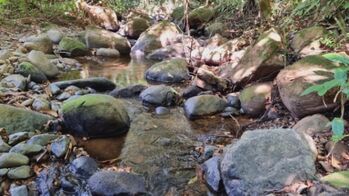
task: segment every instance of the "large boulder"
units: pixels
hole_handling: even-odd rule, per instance
[[[177,59],[173,59],[160,62],[153,65],[145,72],[146,79],[153,81],[169,83],[174,83],[181,82],[190,78],[188,68],[187,69],[188,64],[185,59],[179,58],[175,58]]]
[[[78,40],[78,39],[67,37],[63,37],[61,41],[59,42],[58,49],[59,53],[63,54],[61,55],[72,57],[83,56],[87,55],[89,51],[85,44]]]
[[[127,22],[126,27],[127,27],[126,32],[127,36],[131,38],[137,39],[141,34],[142,33],[150,27],[150,23],[148,20],[141,17],[133,17]]]
[[[321,56],[308,56],[293,64],[284,69],[277,75],[276,81],[280,94],[282,100],[284,104],[294,117],[300,118],[309,115],[326,111],[333,109],[336,105],[333,101],[336,91],[334,90],[330,91],[323,96],[325,97],[318,96],[317,93],[313,93],[303,96],[301,95],[308,87],[322,83],[333,78],[333,74],[332,71],[337,67],[332,62]]]
[[[179,94],[171,87],[163,85],[154,85],[156,86],[151,86],[141,92],[140,97],[141,98],[143,103],[158,106],[172,106],[177,104],[179,99]]]
[[[62,114],[64,121],[65,126],[76,134],[78,135],[92,137],[103,137],[119,135],[128,131],[130,124],[130,120],[127,112],[122,102],[108,95],[96,94],[89,94],[64,102],[62,109]]]
[[[234,83],[238,85],[243,86],[254,81],[263,79],[263,81],[271,81],[284,66],[283,60],[282,56],[278,53],[280,49],[281,43],[281,37],[273,28],[260,36],[256,43],[248,48],[241,59],[238,64],[231,64],[231,69],[223,73],[221,77],[225,77],[229,79]]]
[[[16,72],[26,77],[30,76],[30,79],[35,82],[40,83],[47,81],[47,78],[45,74],[35,66],[32,64],[28,62],[22,62],[22,63],[18,65]]]
[[[306,46],[317,39],[321,38],[325,33],[326,29],[320,26],[313,26],[301,30],[296,33],[291,41],[290,45],[295,52],[299,52]]]
[[[131,55],[134,56],[141,56],[146,55],[157,49],[173,44],[177,39],[177,36],[180,32],[179,28],[173,23],[166,21],[162,21],[152,26],[142,33],[136,43],[131,49]]]
[[[221,169],[224,186],[226,191],[229,196],[238,195],[265,195],[271,190],[278,190],[298,180],[302,180],[313,179],[316,171],[314,162],[317,154],[314,150],[314,143],[311,138],[306,138],[293,130],[287,129],[273,129],[271,130],[257,130],[244,132],[240,140],[233,144],[226,147],[223,158],[221,162]]]
[[[98,91],[104,91],[113,90],[116,86],[113,82],[103,77],[95,77],[91,78],[81,79],[71,80],[61,81],[50,84],[51,87],[57,87],[60,89],[64,89],[70,86],[75,86],[81,88],[86,88],[88,87]]]
[[[204,50],[202,54],[202,61],[209,65],[220,65],[231,60],[233,56],[233,53],[239,49],[241,47],[241,43],[242,43],[240,39],[234,39],[229,41],[228,41],[221,45],[217,47],[217,46],[208,45]]]
[[[86,31],[82,33],[80,39],[85,43],[88,48],[112,48],[117,49],[120,53],[122,55],[129,55],[131,47],[129,41],[125,38],[116,33],[111,32],[104,30],[92,28],[86,30]]]
[[[266,104],[269,99],[270,101],[272,88],[273,86],[271,82],[266,82],[268,83],[261,83],[250,86],[241,91],[239,98],[240,98],[241,106],[243,110],[247,115],[254,116],[258,116],[264,113],[266,109]]]
[[[223,99],[217,96],[213,95],[200,95],[198,96],[192,97],[185,101],[184,106],[184,110],[186,114],[186,115],[189,119],[193,119],[202,116],[215,114],[223,111],[227,105],[227,102]]]
[[[0,128],[5,128],[8,133],[25,132],[29,132],[37,130],[42,130],[47,122],[52,119],[50,116],[44,115],[43,114],[11,106],[2,104],[0,104]]]
[[[190,28],[194,29],[198,28],[202,25],[208,22],[214,17],[215,13],[214,9],[209,7],[200,7],[191,11],[188,16],[188,20],[190,27]]]
[[[40,51],[36,51],[32,50],[28,55],[28,58],[30,62],[46,75],[46,77],[51,78],[52,78],[56,77],[59,73],[58,67],[51,63],[44,53]]]

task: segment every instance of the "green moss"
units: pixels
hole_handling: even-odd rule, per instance
[[[171,16],[175,21],[179,21],[183,19],[184,15],[184,7],[182,6],[178,7],[176,7],[173,11],[171,15]]]
[[[338,188],[349,188],[349,171],[340,171],[342,172],[338,172],[332,173],[328,175],[323,177],[321,180],[322,181],[328,182],[330,184]]]
[[[217,33],[222,35],[226,29],[226,25],[225,25],[221,22],[215,22],[211,24],[206,28],[206,29],[209,35],[215,35]]]
[[[200,21],[201,22],[207,22],[211,20],[214,16],[214,9],[207,7],[201,7],[194,9],[189,15],[189,20],[195,20],[195,19]]]
[[[70,52],[76,49],[86,50],[87,49],[85,44],[78,40],[73,38],[68,37],[64,37],[59,44],[59,48],[61,48],[61,49],[66,51],[70,51]]]

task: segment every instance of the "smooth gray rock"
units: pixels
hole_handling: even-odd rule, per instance
[[[189,71],[187,67],[188,65],[185,59],[177,58],[176,59],[172,59],[160,62],[153,65],[145,72],[146,79],[149,80],[158,82],[171,83],[176,83],[181,82],[190,78],[189,73]]]
[[[219,190],[222,186],[222,181],[220,173],[220,164],[221,158],[217,156],[216,156],[204,162],[201,166],[203,170],[204,174],[204,177],[207,185],[210,190],[215,192],[219,192]]]
[[[58,137],[58,136],[54,134],[44,133],[46,134],[42,134],[36,135],[30,138],[27,142],[27,144],[35,144],[43,146],[45,146],[50,143],[50,142]]]
[[[16,132],[18,133],[14,133],[9,135],[9,139],[8,143],[11,145],[16,144],[27,139],[28,139],[29,135],[29,133],[27,132]]]
[[[113,97],[108,95],[96,94],[90,94],[66,101],[62,107],[62,114],[64,121],[65,126],[75,134],[83,136],[94,137],[103,137],[119,135],[124,133],[128,131],[130,124],[130,120],[126,109],[123,102]]]
[[[148,104],[159,106],[169,106],[176,105],[176,103],[178,103],[179,98],[179,94],[171,87],[163,85],[154,85],[156,86],[151,86],[141,92],[140,97],[142,99],[143,103]]]
[[[9,152],[14,153],[19,153],[25,155],[33,155],[37,154],[44,149],[43,146],[35,144],[33,144],[19,143],[11,148]]]
[[[54,140],[51,145],[51,152],[58,158],[59,158],[63,157],[66,153],[69,147],[70,141],[69,137],[65,136],[61,136],[61,137]]]
[[[83,178],[88,178],[94,174],[98,169],[98,167],[97,163],[93,158],[85,156],[81,156],[83,157],[79,157],[73,160],[70,166],[70,170],[76,175]]]
[[[29,162],[29,158],[27,156],[17,153],[4,153],[0,155],[0,168],[7,168],[16,167],[24,165],[27,165]]]
[[[81,79],[64,81],[56,82],[51,84],[50,86],[53,85],[57,86],[58,88],[63,89],[67,88],[67,87],[72,85],[81,88],[85,88],[89,87],[98,91],[106,91],[115,89],[116,85],[111,81],[105,78],[101,77],[95,77],[93,78]]]
[[[105,48],[100,48],[96,50],[96,54],[97,56],[110,57],[110,58],[112,57],[116,58],[121,56],[120,55],[119,51],[115,49]]]
[[[215,114],[221,112],[226,108],[227,102],[223,99],[217,96],[213,95],[199,95],[201,96],[197,96],[189,98],[184,104],[184,109],[187,116],[190,119],[206,115],[210,115]]]
[[[233,107],[237,109],[240,109],[241,107],[241,103],[239,97],[240,96],[236,93],[231,93],[226,96],[226,97],[228,105],[229,106]]]
[[[26,185],[14,186],[11,185],[10,190],[10,194],[13,196],[29,196],[28,190]]]
[[[321,114],[313,114],[315,115],[308,116],[303,118],[294,125],[293,129],[294,129],[300,133],[305,133],[311,135],[313,135],[317,133],[322,133],[330,131],[330,123],[329,119],[325,116]]]
[[[271,190],[279,190],[297,180],[301,180],[314,179],[316,170],[314,162],[317,157],[313,150],[314,144],[313,139],[306,138],[299,134],[295,131],[290,129],[275,129],[267,130],[263,130],[245,131],[240,140],[235,143],[226,147],[223,158],[221,162],[221,171],[225,189],[228,195],[262,195]]]
[[[6,129],[7,133],[12,134],[10,133],[23,132],[28,132],[38,130],[42,130],[44,126],[48,121],[52,119],[50,116],[24,109],[2,104],[0,104],[0,127],[2,127]]]
[[[11,146],[6,143],[7,142],[3,141],[3,140],[0,136],[0,153],[3,152],[8,152],[11,148]]]
[[[33,173],[32,172],[30,166],[25,165],[23,166],[22,166],[10,169],[7,174],[7,176],[11,179],[25,179],[31,177]]]
[[[196,96],[203,91],[200,88],[196,86],[190,86],[186,88],[185,88],[182,93],[182,97],[185,99],[188,99],[192,97]]]
[[[93,194],[100,195],[141,195],[146,193],[145,184],[144,178],[140,176],[134,174],[123,172],[104,171],[100,171],[91,176],[88,181],[88,185],[89,185]]]
[[[0,169],[0,175],[1,177],[7,175],[7,174],[9,170],[8,168],[4,168]]]
[[[128,98],[136,96],[138,96],[144,89],[148,88],[144,85],[140,84],[135,84],[137,85],[133,85],[123,88],[116,88],[108,94],[110,95],[117,98],[121,97],[122,98]]]
[[[50,110],[50,102],[48,100],[41,98],[35,98],[33,104],[32,103],[32,108],[37,111],[46,110]]]
[[[161,106],[155,108],[155,113],[158,115],[165,115],[170,113],[170,110],[168,108]]]
[[[49,38],[53,43],[58,44],[60,42],[64,35],[63,33],[60,29],[56,28],[52,28],[50,29],[46,32],[46,33]]]
[[[28,55],[28,58],[30,62],[40,70],[49,78],[55,78],[59,73],[58,67],[51,63],[44,53],[40,51],[36,51],[32,50]]]
[[[6,77],[2,80],[1,81],[0,85],[7,88],[16,88],[22,91],[26,89],[27,85],[27,79],[21,75],[17,74],[13,74]]]

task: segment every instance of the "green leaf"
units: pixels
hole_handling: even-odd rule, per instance
[[[323,181],[327,182],[332,185],[338,188],[349,188],[349,171],[342,171],[338,172],[332,173],[328,175],[321,178],[321,181]]]
[[[344,120],[341,118],[334,118],[331,122],[333,137],[338,139],[339,137],[343,137],[344,131]]]
[[[347,69],[339,68],[334,70],[334,74],[335,80],[338,80],[340,84],[341,83],[342,85],[346,85],[345,84],[347,80]]]
[[[315,92],[320,96],[322,96],[326,94],[328,90],[329,90],[337,86],[339,86],[341,85],[339,80],[334,80],[336,79],[332,80],[331,80],[319,85],[315,85],[308,88],[300,95],[302,96],[307,95],[311,93]]]
[[[343,64],[349,66],[349,58],[343,55],[336,53],[327,53],[329,54],[324,54],[323,57],[325,57],[325,58],[334,62],[342,63]]]

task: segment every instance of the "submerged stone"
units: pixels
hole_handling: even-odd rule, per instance
[[[115,88],[115,84],[111,81],[106,78],[102,77],[91,77],[93,78],[81,79],[71,80],[55,82],[50,85],[50,86],[54,86],[60,88],[60,89],[64,89],[70,86],[75,86],[81,88],[86,88],[88,87],[98,91],[105,91],[112,90]]]

